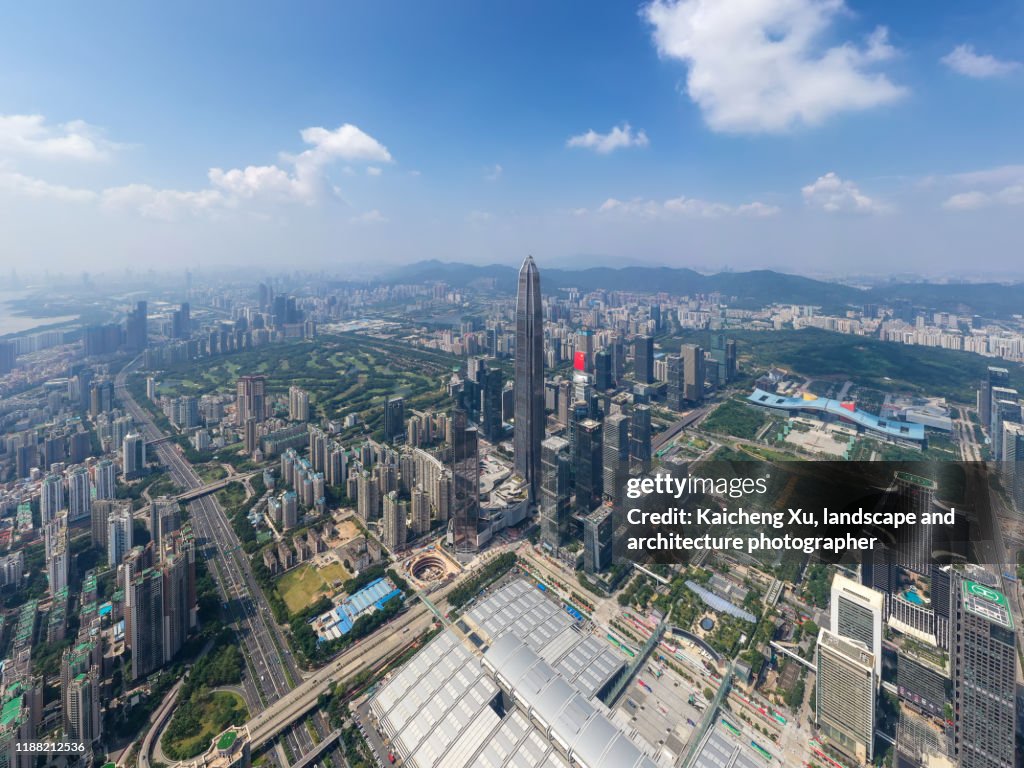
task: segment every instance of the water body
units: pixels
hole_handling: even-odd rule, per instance
[[[78,315],[42,317],[36,317],[18,314],[14,314],[12,303],[25,298],[28,294],[24,292],[6,292],[0,291],[0,336],[11,334],[22,334],[43,326],[48,326],[78,320]]]

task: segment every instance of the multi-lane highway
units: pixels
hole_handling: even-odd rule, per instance
[[[250,713],[257,713],[286,694],[302,680],[302,675],[254,577],[239,542],[222,508],[214,496],[204,495],[189,502],[190,519],[203,556],[219,589],[222,600],[228,607],[247,660],[248,674],[243,676],[243,688]],[[167,468],[174,482],[185,492],[203,487],[203,482],[175,444],[165,441],[154,446],[155,455]],[[148,443],[164,437],[147,411],[135,401],[125,385],[127,375],[138,361],[133,361],[120,372],[115,381],[117,393]],[[295,760],[313,748],[313,732],[318,740],[329,732],[325,716],[319,712],[312,720],[312,730],[299,721],[283,735]],[[339,749],[336,761],[338,765],[345,765]]]

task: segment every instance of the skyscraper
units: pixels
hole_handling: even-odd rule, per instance
[[[131,653],[131,679],[135,680],[148,675],[163,665],[165,659],[163,585],[162,572],[153,568],[147,568],[138,573],[134,573],[125,587],[125,642]]]
[[[138,476],[144,471],[146,463],[146,448],[145,439],[141,433],[133,432],[125,436],[122,447],[122,472],[126,478],[134,478]]]
[[[681,350],[681,354],[683,370],[683,398],[690,403],[698,404],[703,401],[704,385],[706,376],[704,354],[703,348],[695,344],[683,344]]]
[[[241,376],[237,382],[237,395],[236,404],[237,424],[244,425],[249,418],[255,418],[259,423],[266,419],[266,396],[265,391],[266,377],[261,375],[254,376]]]
[[[575,509],[578,514],[588,515],[600,501],[603,488],[602,457],[602,424],[592,419],[584,419],[577,426],[574,460],[575,488]]]
[[[125,335],[126,345],[129,350],[139,352],[145,349],[148,344],[148,314],[146,301],[139,301],[134,309],[128,315],[126,321],[126,331]]]
[[[397,491],[391,491],[384,497],[383,510],[382,543],[393,552],[403,549],[406,541],[407,502],[399,497]]]
[[[72,522],[89,517],[91,506],[91,488],[89,474],[86,467],[80,465],[68,471],[68,497],[69,521]]]
[[[641,404],[634,407],[631,415],[630,436],[630,463],[647,472],[650,468],[652,457],[652,432],[650,406]]]
[[[405,431],[404,416],[404,398],[396,395],[386,398],[384,410],[384,432],[385,440],[391,441],[400,436],[404,436]]]
[[[542,483],[540,500],[541,538],[542,542],[556,549],[560,547],[568,531],[570,499],[571,495],[569,445],[568,441],[561,437],[551,436],[542,441]]]
[[[848,578],[838,573],[832,581],[830,609],[831,632],[842,637],[862,642],[875,655],[875,668],[877,679],[881,679],[884,600],[883,594]]]
[[[603,426],[603,498],[616,502],[620,502],[629,472],[630,441],[629,436],[629,417],[622,412],[606,417]]]
[[[494,444],[502,438],[502,406],[503,378],[501,369],[496,367],[485,371],[481,375],[481,394],[482,398],[481,423],[485,438]]]
[[[451,427],[452,433],[452,482],[453,488],[451,510],[454,550],[459,554],[470,554],[477,551],[477,532],[479,513],[479,462],[478,437],[476,428],[470,425],[465,410],[455,409],[452,413]]]
[[[65,495],[62,475],[51,473],[44,478],[40,490],[40,503],[41,521],[44,525],[57,517],[59,511],[65,508]]]
[[[590,514],[584,518],[583,526],[584,552],[584,570],[589,574],[599,573],[611,565],[613,553],[613,538],[614,528],[612,512],[609,507],[605,506],[596,509]]]
[[[307,421],[309,417],[310,406],[309,393],[301,388],[296,386],[289,387],[289,419],[293,421]]]
[[[112,460],[108,459],[102,459],[97,464],[94,470],[95,486],[95,497],[97,500],[104,499],[111,499],[115,498],[116,481],[116,466]]]
[[[954,698],[953,757],[961,768],[1013,768],[1015,756],[1015,700],[1016,660],[1014,624],[1008,601],[1004,594],[991,587],[971,580],[956,571],[953,584],[953,613],[954,641],[951,648],[951,661]]]
[[[634,377],[638,383],[643,383],[648,384],[654,382],[653,367],[654,360],[653,341],[653,337],[649,336],[640,336],[635,339],[633,343],[634,369]]]
[[[817,646],[816,703],[816,724],[828,741],[843,752],[863,763],[872,760],[875,724],[875,708],[877,681],[874,656],[866,645],[856,640],[846,639],[822,627],[819,633]]]
[[[539,273],[532,256],[528,256],[520,270],[516,306],[516,352],[515,363],[514,458],[516,470],[528,483],[530,503],[536,503],[540,497],[541,469],[541,446],[545,431],[545,415],[543,395],[543,323]]]
[[[133,519],[130,508],[124,509],[119,509],[108,515],[107,522],[108,529],[107,540],[107,563],[110,568],[115,569],[123,557],[133,547]]]

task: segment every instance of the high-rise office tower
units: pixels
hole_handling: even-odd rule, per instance
[[[997,461],[1005,460],[1002,454],[1002,442],[1003,424],[1008,423],[1022,423],[1022,409],[1017,390],[998,387],[993,389],[992,395],[990,436],[992,443],[992,457]]]
[[[644,403],[634,407],[631,414],[630,437],[630,463],[644,472],[649,471],[652,459],[652,431],[650,407]]]
[[[600,503],[603,490],[602,445],[602,425],[598,422],[589,418],[581,421],[577,426],[574,459],[575,509],[578,514],[587,514]]]
[[[638,336],[633,342],[634,372],[634,377],[638,383],[651,384],[654,380],[653,369],[654,361],[653,336]]]
[[[49,522],[55,519],[60,511],[65,508],[65,498],[63,477],[55,473],[51,473],[45,476],[40,489],[40,504],[41,522],[44,526]]]
[[[125,586],[125,643],[131,651],[131,680],[137,680],[148,675],[162,666],[165,661],[163,588],[163,576],[159,569],[148,567],[132,574]]]
[[[589,574],[597,574],[609,567],[613,557],[613,543],[614,525],[612,511],[608,506],[596,509],[584,518],[583,524],[584,570]]]
[[[630,441],[629,434],[630,418],[624,413],[617,413],[606,417],[603,426],[603,494],[604,498],[616,503],[621,501],[623,492],[629,473]]]
[[[404,549],[406,538],[407,502],[399,497],[397,491],[391,491],[384,498],[382,524],[382,543],[393,552]]]
[[[907,472],[895,472],[893,483],[886,498],[896,506],[896,511],[915,514],[916,520],[921,521],[926,514],[931,512],[934,504],[937,485],[933,480]],[[905,539],[900,542],[898,565],[915,573],[926,576],[930,575],[933,561],[934,537],[934,526],[919,524],[908,527]]]
[[[179,309],[172,312],[172,338],[177,339],[188,339],[191,331],[191,326],[190,307],[189,303],[185,302],[180,305]]]
[[[111,499],[115,498],[116,488],[116,466],[113,460],[107,459],[101,459],[96,465],[94,470],[95,486],[95,499]]]
[[[953,683],[953,756],[960,768],[1013,768],[1015,757],[1016,654],[1014,624],[1007,596],[994,588],[967,578],[957,570],[953,576],[952,618],[954,641],[951,648],[951,675]]]
[[[308,421],[310,412],[310,402],[309,393],[301,388],[296,386],[289,387],[289,419],[293,421]]]
[[[986,377],[982,380],[978,395],[978,402],[979,420],[984,427],[989,428],[991,424],[993,389],[998,387],[1005,388],[1009,383],[1009,370],[1002,367],[988,366],[986,373]]]
[[[870,762],[873,756],[876,692],[878,685],[874,655],[863,642],[842,637],[823,627],[819,632],[817,645],[816,704],[816,722],[824,737],[835,747],[860,762]]]
[[[831,588],[830,616],[832,633],[841,637],[862,642],[874,654],[876,679],[881,680],[884,598],[881,593],[846,577],[838,573],[833,580]]]
[[[703,400],[706,375],[704,353],[703,348],[695,344],[683,344],[681,350],[684,378],[683,398],[691,404],[700,404]]]
[[[1002,438],[1002,450],[1004,478],[1003,485],[1010,495],[1019,512],[1024,512],[1024,425],[1018,423],[1004,422]]]
[[[719,385],[730,383],[736,378],[737,372],[736,345],[735,340],[729,339],[722,333],[712,333],[711,338],[711,345],[710,354],[712,359],[718,363],[719,369]]]
[[[244,425],[249,418],[254,418],[259,422],[266,420],[266,377],[261,375],[240,376],[236,385],[236,412],[237,424]]]
[[[532,256],[528,256],[519,273],[516,307],[516,345],[514,389],[515,403],[514,459],[516,471],[526,480],[531,504],[539,500],[541,478],[541,446],[545,432],[545,415],[543,395],[544,376],[543,347],[543,315],[539,273]]]
[[[540,503],[541,541],[555,549],[561,547],[568,533],[571,495],[571,473],[569,447],[568,441],[561,437],[551,436],[542,441],[542,481]]]
[[[107,563],[110,568],[115,569],[125,555],[133,547],[133,518],[130,509],[119,508],[114,510],[107,518]]]
[[[649,318],[653,321],[655,332],[660,332],[662,329],[662,307],[658,304],[652,304],[649,308]]]
[[[91,487],[88,469],[80,465],[71,469],[68,473],[68,507],[69,511],[68,520],[72,522],[89,517],[91,506]]]
[[[496,443],[502,438],[502,408],[503,376],[500,367],[484,371],[481,375],[481,396],[482,400],[481,415],[481,424],[484,435],[489,442]]]
[[[477,533],[479,518],[479,459],[478,438],[476,428],[469,424],[466,412],[460,408],[452,411],[451,425],[452,435],[452,491],[451,512],[454,549],[459,554],[469,554],[477,551]]]
[[[613,387],[612,365],[611,354],[606,350],[601,350],[594,355],[594,385],[596,390],[602,393]]]
[[[146,444],[143,435],[137,432],[130,432],[124,439],[122,447],[122,472],[126,478],[136,478],[144,471],[146,464]]]
[[[126,321],[126,328],[125,339],[127,348],[132,351],[139,352],[145,349],[148,345],[148,314],[146,301],[139,301],[133,310],[129,312]]]
[[[683,358],[679,355],[666,355],[665,362],[667,371],[666,402],[667,406],[673,410],[680,411],[686,407],[687,403],[685,395],[686,390]]]
[[[616,333],[610,344],[609,351],[611,356],[613,385],[618,386],[624,379],[626,353],[624,340],[620,334]]]
[[[384,430],[385,440],[392,441],[397,437],[404,436],[405,432],[405,411],[404,398],[396,395],[386,398],[384,410]]]

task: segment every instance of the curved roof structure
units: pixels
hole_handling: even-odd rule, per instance
[[[865,429],[890,438],[922,442],[925,438],[924,425],[884,419],[853,407],[838,400],[818,397],[792,397],[779,395],[757,388],[746,398],[749,403],[764,407],[790,411],[812,411],[826,414],[845,419]]]

